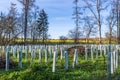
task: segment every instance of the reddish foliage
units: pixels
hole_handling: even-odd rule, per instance
[[[85,53],[85,47],[81,46],[75,46],[73,47],[67,49],[69,50],[67,50],[69,55],[74,55],[74,52],[76,48],[78,50],[78,54],[84,55]]]

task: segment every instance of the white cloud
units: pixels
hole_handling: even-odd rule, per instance
[[[63,16],[61,17],[55,17],[50,19],[50,23],[51,22],[49,26],[49,33],[51,33],[51,38],[59,38],[59,36],[63,35],[67,35],[69,30],[73,29],[74,27],[74,22],[69,15],[68,17],[66,16],[67,17]]]

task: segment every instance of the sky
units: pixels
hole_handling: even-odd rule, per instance
[[[48,19],[50,24],[49,25],[49,32],[51,36],[51,38],[59,38],[59,36],[64,35],[66,36],[68,33],[68,31],[74,28],[74,22],[72,18],[73,10],[73,1],[71,0],[38,0],[38,2],[37,2],[41,9],[44,8],[46,12],[48,15]]]
[[[73,5],[73,0],[36,0],[36,5],[37,5],[41,8],[39,9],[44,9],[48,15],[49,27],[49,31],[47,32],[51,35],[50,38],[53,39],[59,39],[59,37],[63,35],[66,36],[68,35],[69,30],[70,30],[74,29],[75,25],[72,14],[73,14],[73,9],[74,3]],[[7,13],[9,11],[10,3],[12,2],[16,4],[17,4],[17,8],[20,12],[22,8],[20,3],[16,0],[0,0],[0,11]],[[103,32],[107,30],[106,29],[102,29]]]
[[[73,9],[73,1],[71,0],[36,0],[36,5],[37,5],[41,8],[39,9],[44,9],[48,15],[49,27],[49,31],[47,32],[51,35],[50,38],[59,39],[59,35],[60,36],[62,35],[67,36],[69,30],[73,29],[75,25],[74,24],[74,20],[72,19]],[[19,10],[23,9],[22,8],[20,4],[17,0],[0,0],[0,11],[7,13],[9,11],[10,3],[12,2],[17,4],[17,9]]]

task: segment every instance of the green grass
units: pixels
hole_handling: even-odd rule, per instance
[[[79,63],[77,67],[76,65],[74,69],[73,70],[72,65],[73,57],[69,56],[69,69],[67,72],[65,69],[64,62],[64,58],[62,61],[58,56],[56,63],[56,71],[54,74],[52,71],[52,61],[49,60],[49,58],[47,63],[43,62],[45,61],[44,58],[44,54],[42,58],[42,63],[39,63],[38,58],[38,57],[36,58],[32,64],[30,64],[30,55],[27,61],[26,61],[23,56],[23,67],[21,70],[18,66],[14,69],[10,69],[7,73],[5,70],[0,70],[0,80],[107,80],[107,62],[106,57],[105,62],[103,57],[98,57],[98,59],[94,59],[93,62],[89,57],[88,61],[86,61],[84,60],[84,56],[79,55],[79,59],[78,61]],[[114,80],[119,80],[120,78],[120,67],[119,67],[116,72],[116,73],[111,76],[111,79]],[[11,59],[18,63],[18,60],[15,58],[11,57]],[[24,53],[23,54],[24,56]]]

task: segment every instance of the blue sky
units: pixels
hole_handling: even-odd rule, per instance
[[[73,9],[73,0],[36,0],[36,4],[41,8],[39,9],[45,9],[46,13],[48,14],[49,26],[49,33],[51,36],[51,38],[55,38],[56,39],[60,37],[58,36],[65,35],[65,37],[68,33],[68,31],[74,28],[74,20],[72,19]],[[17,4],[17,9],[21,10],[22,7],[21,6],[18,2],[17,0],[0,0],[0,11],[7,13],[9,9],[11,1],[12,2],[13,2]]]
[[[37,0],[37,2],[41,9],[44,8],[47,13],[48,13],[49,21],[50,25],[49,23],[49,33],[51,34],[51,38],[59,38],[59,36],[63,35],[67,35],[69,30],[72,29],[73,29],[74,25],[74,21],[72,20],[73,6],[72,0]]]
[[[53,39],[58,39],[60,35],[61,36],[62,35],[67,36],[69,30],[73,29],[75,26],[73,18],[72,20],[73,9],[74,3],[73,5],[73,0],[36,0],[36,5],[37,5],[41,8],[39,9],[44,9],[48,15],[49,27],[49,34],[50,34],[52,39],[55,38]],[[11,1],[12,2],[13,2],[17,4],[17,8],[20,12],[22,8],[20,4],[17,0],[0,0],[0,11],[7,13],[9,9]],[[102,28],[102,32],[104,32],[107,30],[104,28]],[[105,14],[104,16],[106,16],[106,11],[105,13],[104,11],[103,14]]]

